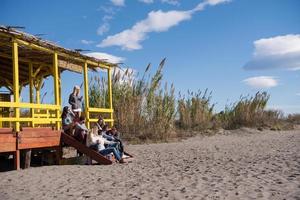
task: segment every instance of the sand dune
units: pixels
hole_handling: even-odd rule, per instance
[[[129,151],[134,153],[135,159],[132,163],[103,166],[96,165],[92,166],[79,165],[65,166],[52,166],[32,168],[25,170],[0,173],[0,199],[97,199],[300,199],[300,131],[273,132],[269,131],[259,132],[248,129],[244,129],[225,133],[226,135],[218,135],[207,137],[197,136],[181,142],[164,144],[132,145],[127,147]]]

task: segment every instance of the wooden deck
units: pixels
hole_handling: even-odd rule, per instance
[[[60,143],[61,135],[60,131],[56,131],[46,127],[47,128],[24,128],[18,133],[13,132],[13,130],[9,128],[0,128],[0,153],[4,153],[11,152],[14,156],[14,163],[15,169],[20,169],[20,150],[29,150],[37,148],[60,148]]]
[[[26,152],[26,156],[25,168],[30,165],[30,155],[32,149],[51,148],[56,149],[58,159],[62,158],[61,152],[62,148],[61,144],[63,143],[73,147],[87,156],[101,164],[107,165],[112,164],[112,161],[103,156],[97,152],[87,147],[79,142],[71,136],[56,130],[52,130],[52,128],[24,128],[18,133],[13,132],[13,130],[9,128],[0,128],[0,153],[5,154],[9,153],[13,154],[14,158],[14,165],[15,169],[20,169],[20,151],[22,150]],[[30,151],[29,158],[27,158],[28,154]]]

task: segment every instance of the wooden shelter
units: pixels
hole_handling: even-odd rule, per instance
[[[98,120],[92,116],[105,113],[108,117],[104,120],[113,124],[112,92],[111,79],[111,69],[117,65],[98,59],[83,55],[76,51],[63,48],[57,45],[34,36],[8,27],[0,26],[0,88],[5,87],[11,92],[11,96],[6,94],[2,94],[0,100],[0,154],[8,152],[14,154],[15,168],[20,169],[20,150],[28,150],[36,148],[60,148],[61,134],[61,115],[62,107],[61,84],[60,75],[62,71],[67,70],[83,74],[84,79],[84,102],[85,106],[84,111],[86,118],[88,128],[90,127],[90,123]],[[89,106],[88,77],[88,69],[94,70],[100,68],[107,71],[109,104],[109,108],[93,108]],[[54,81],[54,104],[42,104],[40,98],[40,91],[44,77],[52,76]],[[25,85],[29,85],[29,91],[30,103],[20,102],[20,92]],[[28,111],[26,116],[21,116],[22,109]]]

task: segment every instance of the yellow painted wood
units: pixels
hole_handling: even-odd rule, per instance
[[[16,41],[13,41],[12,44],[12,49],[13,73],[13,83],[14,101],[15,103],[19,103],[19,69],[18,52],[18,45]],[[18,119],[20,118],[20,109],[16,107],[15,110],[15,119],[19,120]],[[20,122],[18,121],[16,121],[15,124],[15,131],[18,132],[20,131]]]
[[[62,106],[62,101],[61,86],[61,69],[58,69],[58,83],[59,87],[58,85],[59,91],[59,105]]]
[[[111,72],[111,68],[109,68],[108,71],[108,84],[109,100],[109,105],[110,105],[109,107],[112,111],[113,109],[113,104],[112,89],[112,85]],[[113,112],[110,113],[110,118],[113,119]],[[111,121],[111,128],[113,125],[114,121]]]
[[[113,120],[115,119],[104,119],[105,122],[110,122],[110,123],[115,121]],[[90,119],[90,122],[97,122],[99,120],[97,119]]]
[[[107,108],[93,108],[89,107],[88,110],[90,112],[94,112],[105,113],[109,113],[113,112],[113,109]]]
[[[37,124],[47,124],[52,123],[59,122],[62,120],[59,118],[47,118],[49,119],[45,118],[18,118],[20,119],[8,117],[2,117],[4,118],[0,118],[0,121],[13,122],[30,122],[34,121]]]
[[[59,79],[58,70],[58,54],[55,52],[53,55],[53,68],[54,88],[55,104],[55,105],[60,106],[60,102],[59,97],[60,99],[59,90],[59,82],[58,77]],[[59,118],[60,116],[60,110],[56,110],[56,118]],[[56,125],[56,129],[59,130],[60,128],[60,122],[57,122]]]
[[[20,39],[15,39],[15,41],[19,44],[20,44],[30,47],[30,48],[39,50],[50,53],[51,54],[55,53],[54,52],[54,51],[41,46],[39,46],[35,44],[24,41]]]
[[[83,63],[87,62],[88,64],[93,66],[98,67],[105,69],[108,69],[109,67],[100,63],[94,62],[96,61],[87,60],[87,61],[81,58],[79,58],[69,55],[65,53],[60,52],[56,52],[53,50],[30,43],[19,39],[16,39],[16,41],[20,44],[31,47],[31,48],[47,52],[52,54],[56,53],[66,58],[70,58],[74,60],[76,60]]]
[[[43,82],[43,78],[39,78],[41,79],[37,79],[36,92],[36,102],[34,103],[39,104],[41,103],[40,98],[41,97],[40,92]]]
[[[90,120],[89,111],[89,101],[88,88],[89,90],[88,85],[88,65],[86,61],[84,64],[83,74],[84,78],[84,92],[85,108],[85,113],[87,125],[88,130],[90,127],[90,123],[89,118]]]
[[[87,60],[70,55],[63,52],[56,52],[53,50],[12,37],[12,57],[8,56],[8,58],[12,58],[13,64],[13,84],[11,84],[14,94],[14,102],[0,102],[0,107],[8,107],[15,108],[15,117],[7,118],[1,118],[0,121],[16,122],[15,125],[15,130],[20,131],[20,122],[31,122],[33,127],[34,124],[49,123],[56,123],[56,128],[59,129],[61,124],[60,114],[61,100],[60,72],[58,66],[58,55],[73,60],[84,63],[84,92],[87,117],[87,122],[99,120],[97,119],[89,119],[89,112],[110,113],[110,119],[106,119],[107,122],[111,122],[111,125],[113,125],[112,89],[111,80],[111,67],[92,60]],[[33,69],[33,64],[39,64],[28,59],[20,59],[20,61],[29,63],[29,77],[30,103],[22,103],[19,98],[20,84],[27,84],[27,82],[23,83],[19,83],[19,67],[18,48],[18,44],[24,45],[30,48],[46,52],[53,55],[53,65],[51,69],[53,71],[55,95],[55,105],[45,104],[40,104],[40,92],[44,75],[38,75],[41,67],[34,72]],[[88,68],[97,68],[97,67],[108,70],[109,108],[89,108],[88,91]],[[29,108],[33,111],[30,118],[20,118],[20,108]],[[46,110],[46,114],[35,113],[33,109],[42,110]],[[34,87],[36,87],[36,103],[33,103],[34,93]],[[53,109],[55,112],[55,118],[52,118],[54,115],[48,111]],[[39,63],[40,66],[48,66],[46,63]],[[33,78],[38,79],[38,83],[36,86]],[[6,56],[1,53],[0,57]],[[47,72],[47,76],[51,72]],[[90,126],[89,122],[88,127]]]
[[[60,106],[59,105],[45,104],[26,103],[24,102],[0,102],[0,107],[4,107],[21,108],[31,108],[42,109],[46,109],[55,110],[60,109]]]
[[[34,73],[32,70],[33,74],[32,72],[32,77],[34,77],[35,78],[42,68],[42,65],[39,65],[39,66]]]
[[[33,74],[33,64],[31,61],[29,64],[29,91],[30,103],[34,103],[34,89]],[[34,113],[34,109],[31,108],[30,110],[30,114],[33,119]],[[32,122],[31,125],[31,127],[34,127],[34,122]]]

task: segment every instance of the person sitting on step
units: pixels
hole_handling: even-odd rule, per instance
[[[62,127],[65,133],[70,134],[72,134],[74,125],[74,119],[75,115],[72,111],[68,106],[65,106],[63,109],[62,116],[61,114],[62,122]]]
[[[102,155],[105,156],[111,154],[112,152],[114,156],[119,163],[124,163],[124,160],[123,160],[121,155],[117,148],[113,147],[105,147],[106,144],[112,144],[115,142],[109,141],[102,136],[103,135],[98,135],[99,128],[97,127],[99,126],[94,126],[92,130],[89,133],[87,140],[87,146],[97,151]]]

